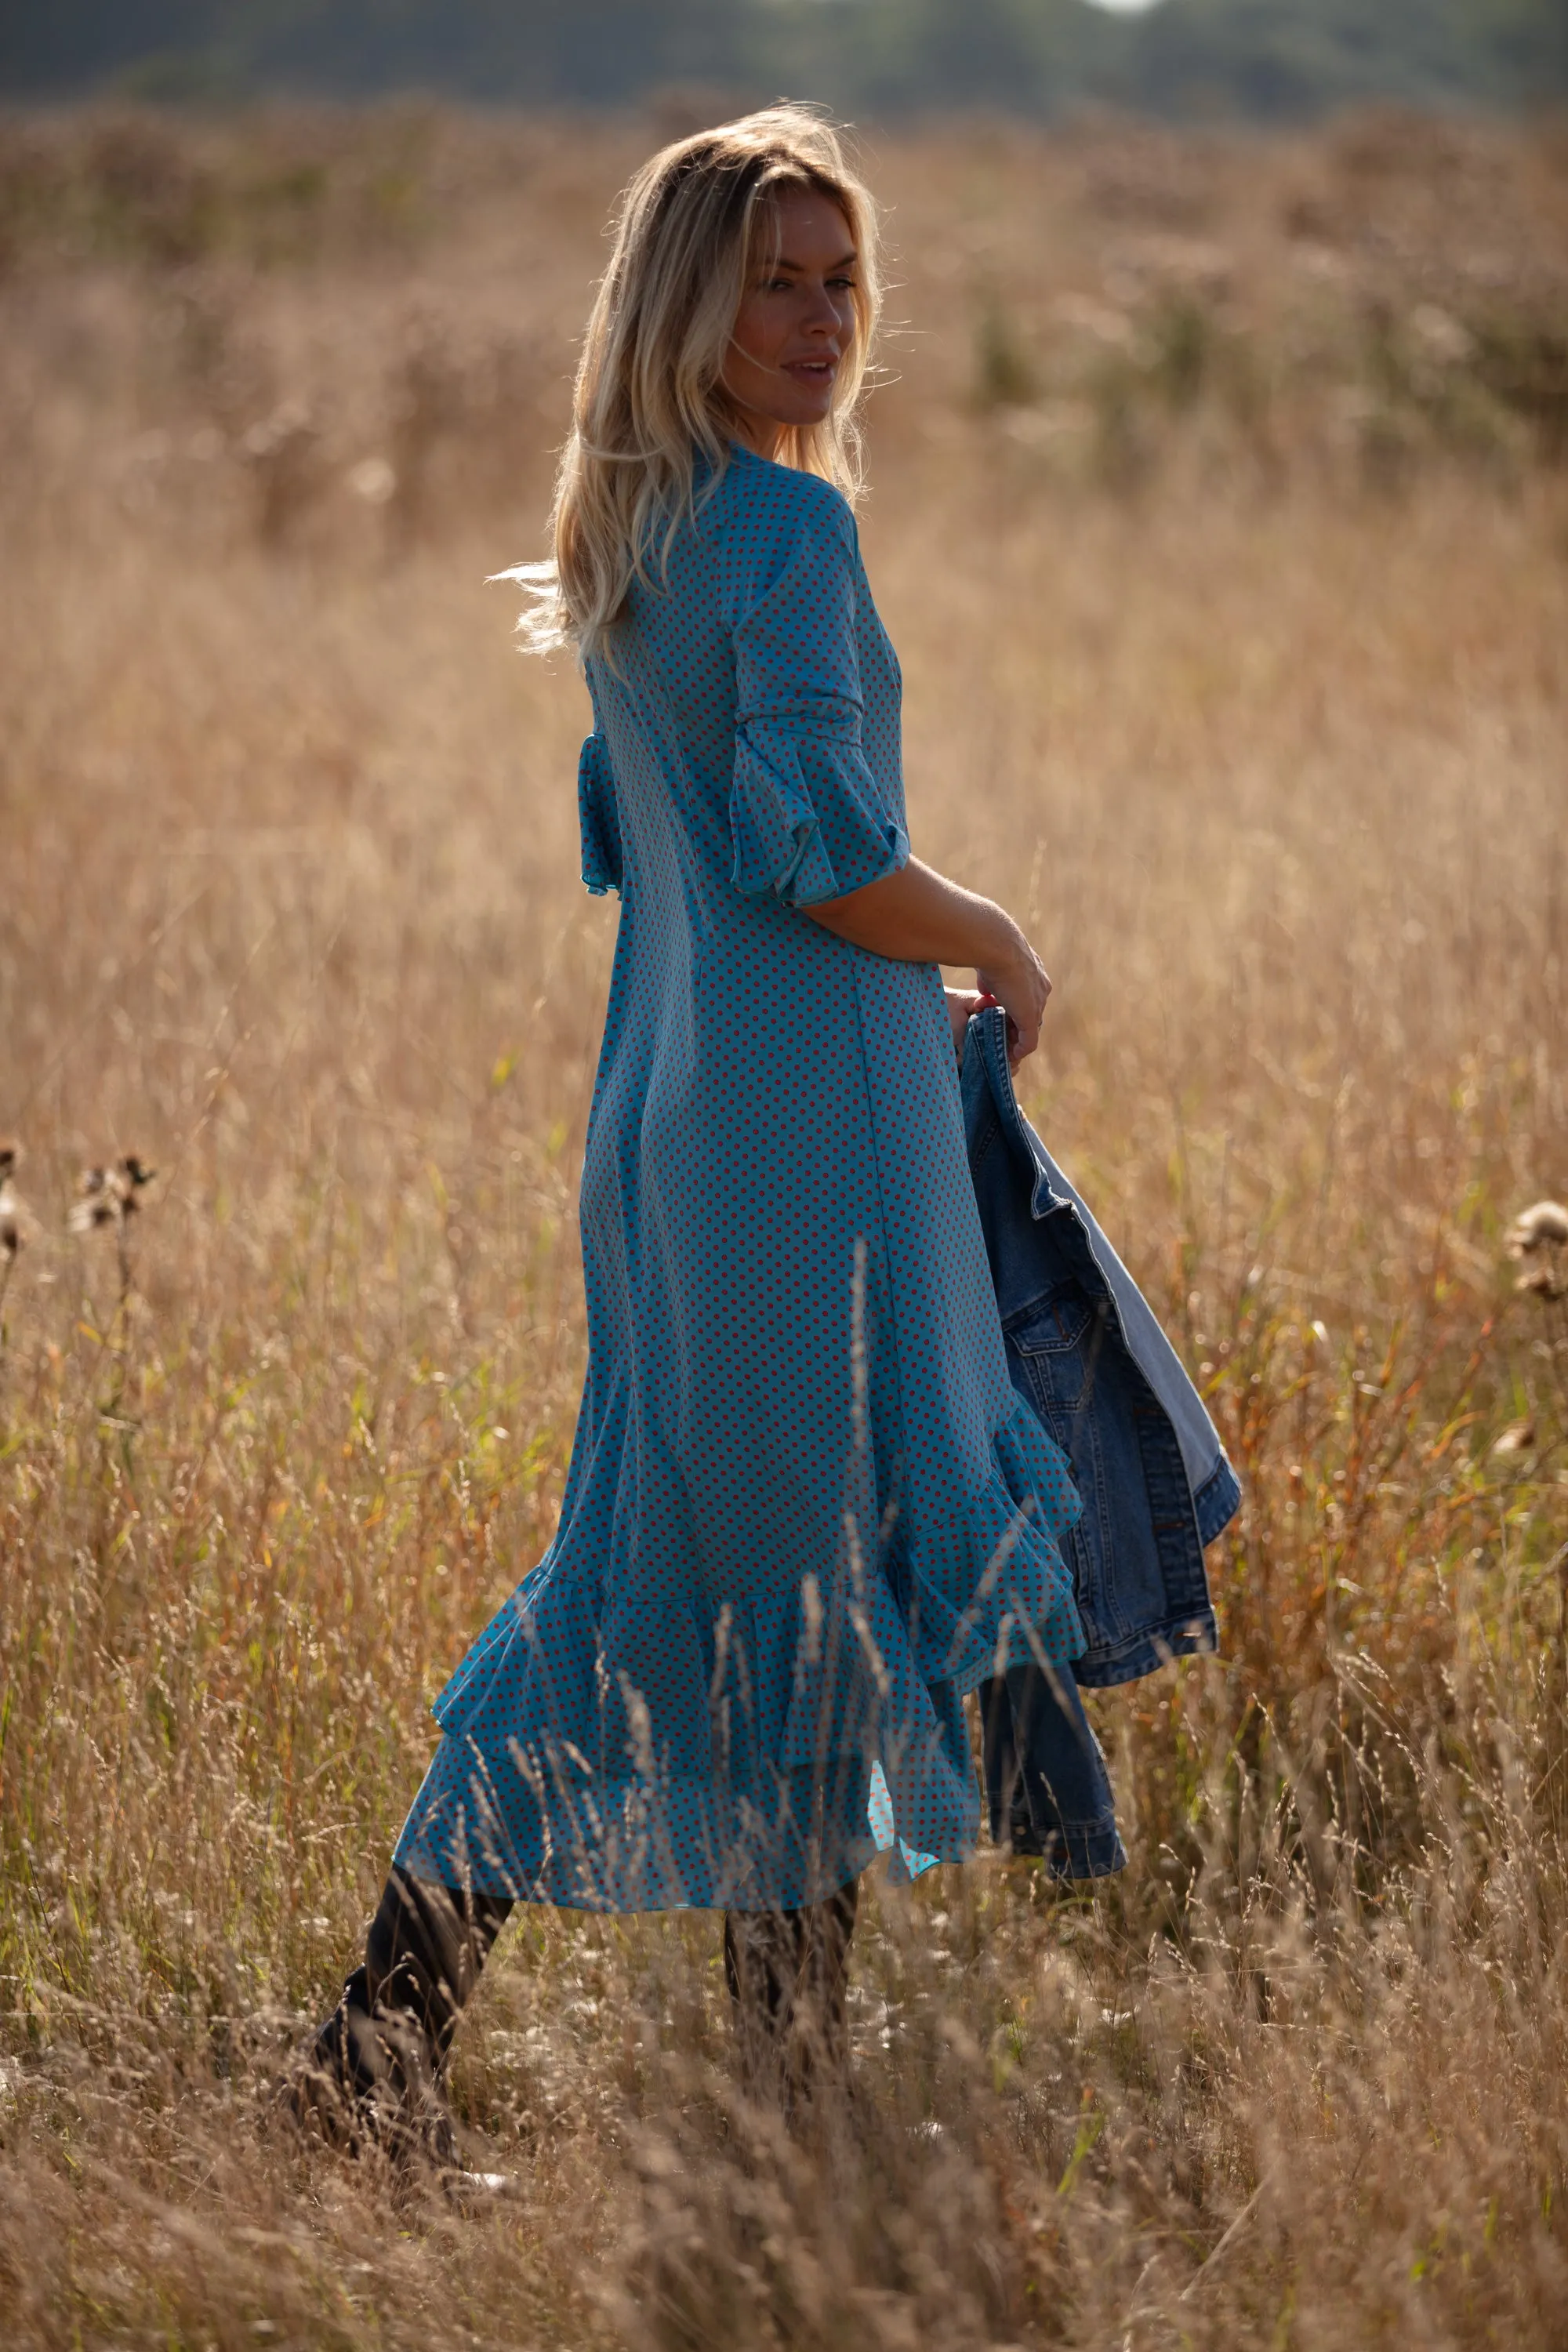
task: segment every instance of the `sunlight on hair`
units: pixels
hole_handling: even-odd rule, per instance
[[[879,309],[877,216],[869,193],[847,167],[837,132],[809,108],[782,104],[667,146],[633,176],[616,213],[615,248],[592,310],[574,389],[572,429],[560,466],[552,513],[553,556],[542,565],[521,565],[502,575],[525,586],[537,600],[519,625],[526,644],[539,651],[570,641],[585,656],[613,626],[634,579],[651,584],[658,555],[695,505],[699,467],[721,474],[728,458],[730,419],[720,376],[750,262],[766,228],[770,200],[785,187],[812,187],[843,209],[858,257],[855,299],[857,331],[839,376],[834,407],[821,425],[786,435],[783,460],[829,480],[853,499],[860,485],[859,443],[852,415],[866,375]]]

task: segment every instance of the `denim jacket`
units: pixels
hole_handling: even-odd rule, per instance
[[[1211,1419],[1159,1323],[1090,1213],[1021,1114],[1011,1081],[1004,1013],[991,1008],[970,1019],[963,1058],[962,1092],[968,1151],[1012,1381],[1068,1456],[1085,1506],[1082,1518],[1063,1540],[1089,1643],[1072,1669],[1078,1685],[1104,1687],[1142,1676],[1173,1656],[1215,1651],[1218,1643],[1202,1553],[1235,1515],[1242,1492]],[[1123,1863],[1102,1759],[1074,1685],[1030,1666],[1001,1678],[980,1692],[994,1835],[1047,1858],[1062,1875],[1097,1875]]]

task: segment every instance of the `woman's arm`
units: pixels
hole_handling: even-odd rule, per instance
[[[1015,1065],[1036,1049],[1051,982],[1021,929],[1003,908],[912,858],[902,868],[858,890],[801,909],[835,934],[870,951],[896,960],[974,966],[979,988],[994,995],[1008,1015],[1010,1055]]]

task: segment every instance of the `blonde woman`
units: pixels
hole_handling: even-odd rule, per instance
[[[751,2076],[800,2090],[813,2059],[843,2062],[845,1965],[860,1872],[890,1843],[896,1870],[973,1851],[979,1810],[960,1702],[984,1679],[1032,1657],[1065,1664],[1083,1644],[1058,1538],[1079,1510],[1064,1458],[1011,1388],[965,1152],[953,1045],[975,996],[944,993],[939,964],[965,966],[1006,1012],[1016,1056],[1035,1049],[1050,982],[1013,919],[910,856],[900,771],[900,673],[862,569],[852,505],[858,480],[854,419],[879,302],[874,211],[830,131],[810,113],[782,106],[666,148],[631,183],[587,333],[553,512],[554,562],[533,573],[532,643],[575,646],[594,704],[579,778],[585,884],[620,894],[619,933],[581,1187],[590,1362],[556,1538],[458,1668],[434,1710],[445,1735],[405,1826],[365,1958],[315,2045],[317,2093],[346,2096],[351,2122],[405,2130],[441,2113],[432,2093],[460,2006],[510,1904],[724,1910],[726,1967]]]

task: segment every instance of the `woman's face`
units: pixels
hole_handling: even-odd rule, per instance
[[[825,419],[832,406],[839,367],[856,334],[855,290],[858,258],[847,219],[834,200],[809,187],[789,187],[771,201],[774,236],[766,236],[740,304],[721,382],[735,407],[737,433],[758,454],[772,457],[786,427],[808,427]]]

